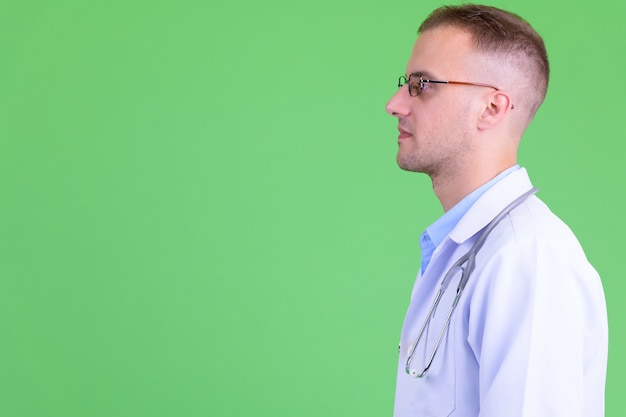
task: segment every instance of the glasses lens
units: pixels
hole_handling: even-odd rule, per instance
[[[422,90],[422,78],[420,74],[412,74],[409,78],[409,91],[411,96],[416,96],[420,94]]]

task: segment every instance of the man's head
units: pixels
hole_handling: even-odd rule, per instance
[[[416,96],[411,96],[405,85],[392,97],[387,106],[387,112],[399,119],[399,140],[398,163],[403,169],[428,173],[432,178],[448,176],[454,178],[467,173],[479,164],[492,163],[510,166],[515,160],[519,140],[545,97],[549,74],[547,55],[542,39],[527,22],[516,15],[493,7],[473,5],[443,7],[434,11],[422,24],[406,70],[407,77],[419,86],[419,73],[421,77],[423,90]],[[449,84],[428,81],[450,81]],[[413,93],[421,90],[414,85]]]
[[[547,91],[549,76],[549,64],[546,49],[543,41],[539,34],[522,18],[516,14],[493,7],[469,4],[461,6],[447,6],[437,9],[423,22],[418,31],[420,33],[444,26],[451,25],[468,32],[472,37],[474,47],[488,57],[505,61],[507,66],[506,70],[525,74],[528,81],[530,101],[527,109],[530,120],[544,99]]]

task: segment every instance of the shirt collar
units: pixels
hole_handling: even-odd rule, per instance
[[[502,172],[491,180],[475,190],[464,198],[451,209],[445,213],[436,221],[425,230],[435,248],[445,239],[455,227],[470,208],[481,196],[495,184],[511,173],[521,168],[518,164]]]

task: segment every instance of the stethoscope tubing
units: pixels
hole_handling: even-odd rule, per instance
[[[538,192],[539,188],[533,187],[510,203],[493,219],[489,223],[466,254],[460,257],[449,269],[443,279],[423,324],[414,342],[411,346],[405,367],[406,373],[417,378],[421,378],[429,371],[435,356],[449,326],[451,319],[465,287],[475,266],[475,259],[478,252],[482,247],[488,236],[504,217],[528,198]],[[419,374],[416,369],[410,369],[410,365],[419,342],[421,339],[426,328],[429,324],[433,314],[439,303],[458,267],[462,269],[462,273],[452,305],[434,348],[429,358],[423,371]],[[464,269],[462,265],[467,262]]]

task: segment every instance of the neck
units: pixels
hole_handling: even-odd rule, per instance
[[[474,165],[472,170],[468,172],[464,171],[457,175],[435,176],[431,177],[433,189],[445,212],[449,211],[453,207],[465,197],[480,187],[494,178],[502,172],[516,164],[516,159],[511,160],[504,160],[496,164]]]

